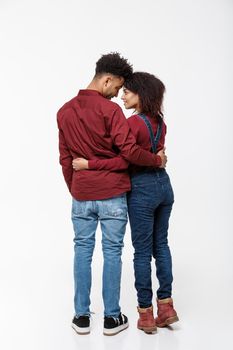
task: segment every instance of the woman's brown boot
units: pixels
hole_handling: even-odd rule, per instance
[[[153,306],[152,306],[148,308],[141,308],[139,307],[137,308],[139,313],[139,319],[137,324],[137,328],[144,331],[146,333],[150,333],[155,332],[157,328],[153,313]]]
[[[174,308],[173,307],[173,302],[172,298],[167,298],[165,299],[158,299],[157,302],[158,309],[157,313],[158,317],[156,319],[156,323],[157,327],[164,327],[169,325],[179,320],[176,312]]]

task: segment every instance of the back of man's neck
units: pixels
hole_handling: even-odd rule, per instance
[[[101,93],[99,86],[95,83],[97,82],[92,81],[87,87],[86,89],[94,90],[100,93]]]

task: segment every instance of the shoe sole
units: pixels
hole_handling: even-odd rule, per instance
[[[138,329],[143,331],[148,334],[149,334],[153,333],[157,331],[157,327],[155,326],[153,327],[137,327]]]
[[[71,327],[75,330],[77,334],[81,335],[85,335],[90,334],[90,327],[87,327],[83,328],[79,327],[74,324],[72,324]]]
[[[172,316],[174,317],[171,317],[165,320],[167,321],[164,322],[159,324],[155,324],[158,326],[156,327],[162,328],[170,325],[180,320],[179,319],[177,316]]]
[[[120,326],[116,327],[112,329],[110,329],[104,328],[103,333],[104,335],[109,336],[113,336],[128,328],[129,324],[127,323],[125,324],[124,324]]]

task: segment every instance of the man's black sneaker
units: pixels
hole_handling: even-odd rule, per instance
[[[124,315],[121,312],[117,318],[111,317],[104,317],[104,329],[103,331],[104,335],[110,335],[108,336],[114,335],[122,331],[128,327],[128,318]]]
[[[74,317],[72,321],[72,327],[77,333],[82,335],[89,334],[90,332],[90,317],[86,315],[82,316],[76,317]]]

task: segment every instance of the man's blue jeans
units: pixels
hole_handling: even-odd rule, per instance
[[[95,236],[98,220],[100,222],[102,233],[102,246],[104,261],[103,271],[102,292],[104,304],[104,315],[109,316],[118,317],[120,310],[119,302],[120,294],[121,266],[122,267],[121,257],[123,242],[127,221],[127,205],[126,194],[105,200],[87,201],[78,201],[73,198],[72,209],[72,220],[75,234],[74,243],[74,249],[75,253],[74,260],[74,271],[75,293],[74,301],[76,316],[85,315],[90,315],[91,268],[92,258],[95,245]]]
[[[157,169],[137,174],[131,177],[132,190],[128,195],[128,210],[131,229],[132,241],[134,248],[134,260],[135,286],[137,291],[138,303],[140,307],[149,307],[152,303],[151,264],[152,255],[155,259],[157,277],[159,281],[159,288],[157,291],[157,298],[163,299],[171,296],[173,275],[172,277],[172,264],[170,251],[167,238],[168,232],[169,219],[174,199],[173,191],[170,182],[169,177],[164,169]]]

